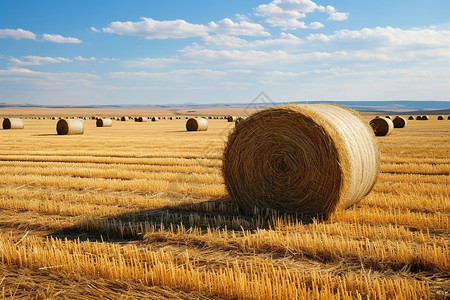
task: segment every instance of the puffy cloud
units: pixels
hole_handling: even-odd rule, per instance
[[[42,35],[42,39],[46,41],[57,43],[81,43],[81,40],[77,39],[79,38],[68,37],[64,37],[60,35],[52,34],[48,34],[46,33]]]
[[[124,35],[140,36],[146,39],[171,39],[194,37],[198,37],[207,35],[208,26],[202,25],[191,24],[183,20],[160,21],[143,17],[140,22],[130,22],[132,21],[122,22],[118,21],[110,23],[108,27],[102,29],[103,32]]]
[[[32,32],[24,30],[19,28],[20,29],[0,29],[0,38],[5,38],[22,39],[30,39],[34,40],[36,39],[36,35]]]
[[[347,20],[349,13],[347,13],[337,12],[337,11],[334,7],[330,6],[327,6],[326,8],[326,12],[330,14],[329,15],[328,20],[339,21]]]
[[[96,27],[91,26],[90,29],[95,32],[99,32],[101,31],[95,28]]]
[[[323,12],[328,12],[330,15],[328,19],[331,20],[342,20],[349,15],[345,13],[339,13],[331,6],[326,7],[316,4],[315,2],[308,0],[275,0],[268,4],[262,4],[255,9],[255,15],[266,18],[265,21],[274,27],[280,27],[284,29],[318,29],[324,26],[321,22],[313,22],[309,24],[299,20],[305,17],[309,13],[316,11]]]
[[[15,58],[10,58],[9,61],[13,64],[17,66],[34,66],[53,63],[69,62],[73,61],[67,58],[59,57],[52,58],[54,57],[29,56],[25,56],[23,57],[27,60],[22,60]]]
[[[148,39],[176,39],[194,37],[207,37],[210,33],[235,36],[270,36],[270,33],[267,32],[262,25],[244,20],[235,22],[228,18],[223,19],[217,22],[211,22],[207,25],[199,24],[193,24],[189,23],[184,20],[178,20],[160,21],[143,17],[140,22],[134,22],[130,21],[124,22],[114,21],[107,27],[102,29],[104,32],[125,35],[139,36]]]
[[[226,35],[237,36],[270,36],[269,32],[265,31],[263,26],[259,24],[250,22],[245,20],[238,22],[233,22],[230,18],[226,18],[221,20],[216,23],[211,21],[208,25],[208,32]]]

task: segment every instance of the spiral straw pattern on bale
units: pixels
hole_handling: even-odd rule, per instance
[[[186,127],[187,131],[206,131],[208,127],[208,123],[207,119],[203,118],[190,118],[186,123]]]
[[[385,136],[390,135],[394,128],[393,120],[387,118],[379,117],[380,118],[375,118],[371,120],[369,124],[372,128],[373,131],[376,136]]]
[[[84,132],[84,125],[83,120],[77,119],[62,119],[57,122],[57,131],[58,135],[72,135],[83,134]]]
[[[407,120],[405,118],[398,116],[396,116],[392,122],[393,122],[394,128],[402,128],[406,127],[407,123]]]
[[[5,118],[2,125],[3,127],[3,129],[23,129],[24,127],[23,120],[18,118]]]
[[[290,105],[266,109],[252,115],[238,124],[230,135],[224,152],[223,165],[223,174],[227,190],[230,196],[244,211],[251,212],[256,207],[274,209],[283,212],[300,214],[305,217],[312,216],[328,217],[337,207],[346,208],[359,201],[369,193],[376,181],[378,170],[378,151],[373,132],[354,111],[336,105],[326,104],[314,104],[312,105]]]
[[[110,119],[97,119],[96,124],[97,127],[112,127],[112,120]]]

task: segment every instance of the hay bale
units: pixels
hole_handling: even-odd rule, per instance
[[[371,120],[369,124],[372,128],[375,135],[378,136],[386,136],[390,134],[393,131],[394,127],[392,120],[385,118],[379,117],[381,118],[375,118]]]
[[[421,120],[429,120],[429,117],[427,116],[423,116],[422,115]]]
[[[235,122],[237,118],[236,116],[228,116],[227,119],[228,122]]]
[[[244,120],[245,119],[241,117],[237,117],[235,121],[235,125],[239,124],[240,122]]]
[[[393,120],[392,119],[392,117],[388,115],[386,116],[385,117],[385,118]]]
[[[112,120],[110,119],[97,119],[96,124],[97,127],[112,127]]]
[[[3,129],[23,129],[24,127],[23,120],[19,118],[4,118],[3,123]]]
[[[438,115],[437,120],[444,120],[444,117],[443,116],[439,116]]]
[[[410,116],[409,115],[408,120],[415,120],[415,117],[414,116]]]
[[[62,119],[57,122],[57,131],[58,135],[72,135],[83,134],[84,132],[84,124],[83,120],[77,119]]]
[[[422,120],[422,116],[418,116],[417,115],[416,120]]]
[[[130,117],[122,116],[120,120],[122,121],[126,121],[130,119],[128,118]]]
[[[450,116],[448,116],[447,120],[450,120]]]
[[[406,127],[407,123],[407,120],[404,118],[400,116],[396,116],[392,122],[393,122],[394,128],[402,128]]]
[[[241,209],[248,212],[253,211],[254,207],[275,209],[279,211],[307,216],[318,216],[326,218],[338,207],[345,208],[359,201],[369,193],[375,183],[378,172],[378,152],[376,142],[370,127],[352,110],[331,104],[315,104],[311,105],[292,105],[269,108],[255,113],[240,123],[230,135],[224,152],[223,165],[223,175],[228,193]]]
[[[136,117],[135,120],[135,122],[147,122],[148,120],[148,118],[146,117]]]
[[[153,122],[157,121],[158,119],[158,117],[152,117],[151,120]]]
[[[186,127],[187,131],[206,131],[208,127],[208,123],[207,119],[203,118],[190,118],[186,123]]]

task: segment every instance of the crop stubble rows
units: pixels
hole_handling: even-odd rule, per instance
[[[382,161],[379,179],[371,194],[361,202],[348,210],[336,212],[328,221],[303,224],[291,216],[280,216],[260,211],[258,217],[245,216],[228,200],[220,171],[224,129],[230,125],[222,120],[212,120],[208,132],[183,133],[184,121],[161,121],[156,123],[136,124],[115,122],[112,129],[96,128],[88,121],[85,136],[65,137],[39,134],[52,123],[44,120],[32,123],[22,131],[0,131],[0,250],[1,268],[8,271],[0,281],[1,296],[70,296],[74,285],[81,279],[108,283],[97,287],[97,294],[113,297],[126,286],[130,297],[136,297],[147,290],[149,297],[169,296],[184,298],[214,297],[233,298],[366,298],[392,299],[442,297],[449,292],[449,274],[450,160],[447,155],[450,151],[449,125],[436,121],[410,123],[407,128],[395,131],[390,137],[378,138]],[[95,292],[79,284],[80,296],[88,298]],[[30,289],[24,284],[12,284],[20,278],[25,282],[38,282]],[[54,276],[64,278],[64,284],[54,284]]]

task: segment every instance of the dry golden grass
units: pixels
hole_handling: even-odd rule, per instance
[[[97,128],[94,120],[85,120],[85,133],[81,136],[56,136],[55,120],[27,120],[22,131],[0,131],[0,298],[126,298],[225,299],[446,299],[450,294],[449,263],[450,219],[450,125],[439,121],[409,121],[407,128],[397,129],[389,136],[377,138],[381,152],[381,173],[373,191],[362,201],[349,209],[335,212],[328,221],[305,223],[293,216],[281,215],[268,211],[257,212],[258,217],[243,216],[227,196],[220,171],[222,152],[228,131],[235,124],[222,120],[209,120],[208,132],[185,132],[185,119],[143,123],[113,121],[112,128]]]

